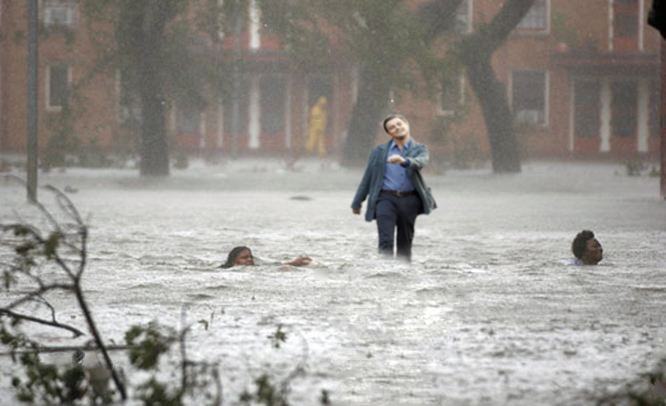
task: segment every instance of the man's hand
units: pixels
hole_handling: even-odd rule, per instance
[[[405,162],[406,162],[405,158],[397,154],[395,154],[388,157],[387,162],[394,164],[401,164]]]
[[[361,211],[361,207],[357,208],[352,208],[352,210],[353,214],[358,215],[359,215]]]

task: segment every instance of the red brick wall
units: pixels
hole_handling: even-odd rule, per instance
[[[112,147],[114,133],[117,129],[117,97],[115,85],[115,76],[111,70],[102,71],[89,81],[86,77],[93,68],[98,54],[98,50],[88,34],[83,16],[79,13],[76,24],[69,39],[64,33],[53,32],[47,35],[40,35],[38,81],[39,142],[40,150],[45,147],[50,132],[48,123],[59,113],[46,111],[46,86],[47,68],[50,63],[67,63],[71,68],[71,80],[73,85],[80,87],[72,106],[76,116],[74,134],[84,140],[84,145],[95,139],[100,146]],[[19,152],[25,149],[26,142],[27,112],[26,102],[27,24],[25,2],[2,2],[3,11],[2,38],[2,98],[2,149],[7,152]],[[103,26],[95,29],[104,30]]]

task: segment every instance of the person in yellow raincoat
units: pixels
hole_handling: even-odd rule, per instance
[[[327,124],[327,100],[325,96],[320,96],[310,110],[309,117],[308,140],[307,139],[306,149],[309,153],[313,153],[317,147],[318,157],[323,158],[326,154],[326,144],[325,135]]]

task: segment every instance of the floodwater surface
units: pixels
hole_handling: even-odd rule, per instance
[[[313,165],[295,173],[255,162],[255,166],[194,167],[163,181],[142,181],[131,171],[72,171],[42,177],[42,182],[79,189],[69,195],[90,224],[89,263],[83,283],[103,337],[118,343],[129,326],[154,320],[179,328],[183,308],[188,322],[196,324],[188,338],[190,357],[220,362],[226,402],[232,405],[263,371],[269,371],[278,382],[300,364],[307,372],[292,382],[292,404],[317,404],[322,389],[326,389],[335,405],[592,404],[597,397],[618,390],[666,357],[666,203],[658,198],[657,178],[628,178],[612,165],[529,164],[521,175],[493,176],[482,170],[427,176],[440,207],[430,215],[417,218],[412,265],[377,258],[375,225],[351,214],[350,203],[361,172]],[[269,265],[221,270],[217,268],[234,245],[250,245],[257,256],[282,260],[306,253],[317,263],[304,268]],[[603,245],[605,258],[598,267],[567,266],[572,237],[584,227],[593,230]],[[10,183],[0,183],[0,218],[4,223],[25,212],[23,191]],[[60,318],[85,328],[72,301],[60,292],[47,298],[59,309]],[[40,329],[40,335],[50,346],[68,343],[62,332]],[[1,369],[0,400],[12,400],[7,367]],[[277,350],[269,338],[280,325],[288,338]],[[49,202],[47,193],[40,190],[43,202]]]

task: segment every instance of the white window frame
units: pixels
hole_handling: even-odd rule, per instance
[[[644,37],[645,23],[644,18],[648,18],[645,14],[645,0],[638,0],[638,13],[637,42],[639,52],[644,52]],[[615,49],[613,44],[615,35],[614,30],[614,0],[608,0],[608,50],[612,52]]]
[[[514,87],[514,76],[516,72],[544,72],[544,116],[543,123],[526,123],[524,124],[546,128],[549,126],[550,83],[550,72],[546,69],[513,69],[509,76],[509,89],[508,96],[512,114],[515,120],[513,101]]]
[[[40,5],[42,21],[45,27],[72,27],[76,24],[77,10],[77,3],[73,0],[41,0]],[[65,21],[53,21],[53,12],[57,9],[65,9]]]
[[[257,0],[250,0],[248,5],[249,9],[249,25],[248,29],[249,33],[249,48],[253,51],[258,51],[261,47],[261,28],[262,22],[261,11],[257,3]]]
[[[465,101],[465,91],[466,81],[464,73],[460,72],[458,76],[458,107],[464,105]],[[442,96],[443,88],[438,92],[437,101],[437,115],[442,116],[452,116],[456,114],[457,109],[444,109],[442,105]]]
[[[544,29],[525,28],[521,27],[522,19],[517,25],[515,31],[522,35],[545,35],[550,34],[551,30],[551,0],[545,0],[545,5],[546,15],[545,17],[546,25]],[[524,18],[528,15],[526,14]]]
[[[70,89],[72,81],[72,66],[68,64],[64,63],[51,63],[46,66],[45,83],[45,107],[47,112],[59,112],[62,110],[62,106],[54,106],[50,104],[50,94],[51,74],[51,70],[52,66],[63,65],[67,67],[67,88]]]

